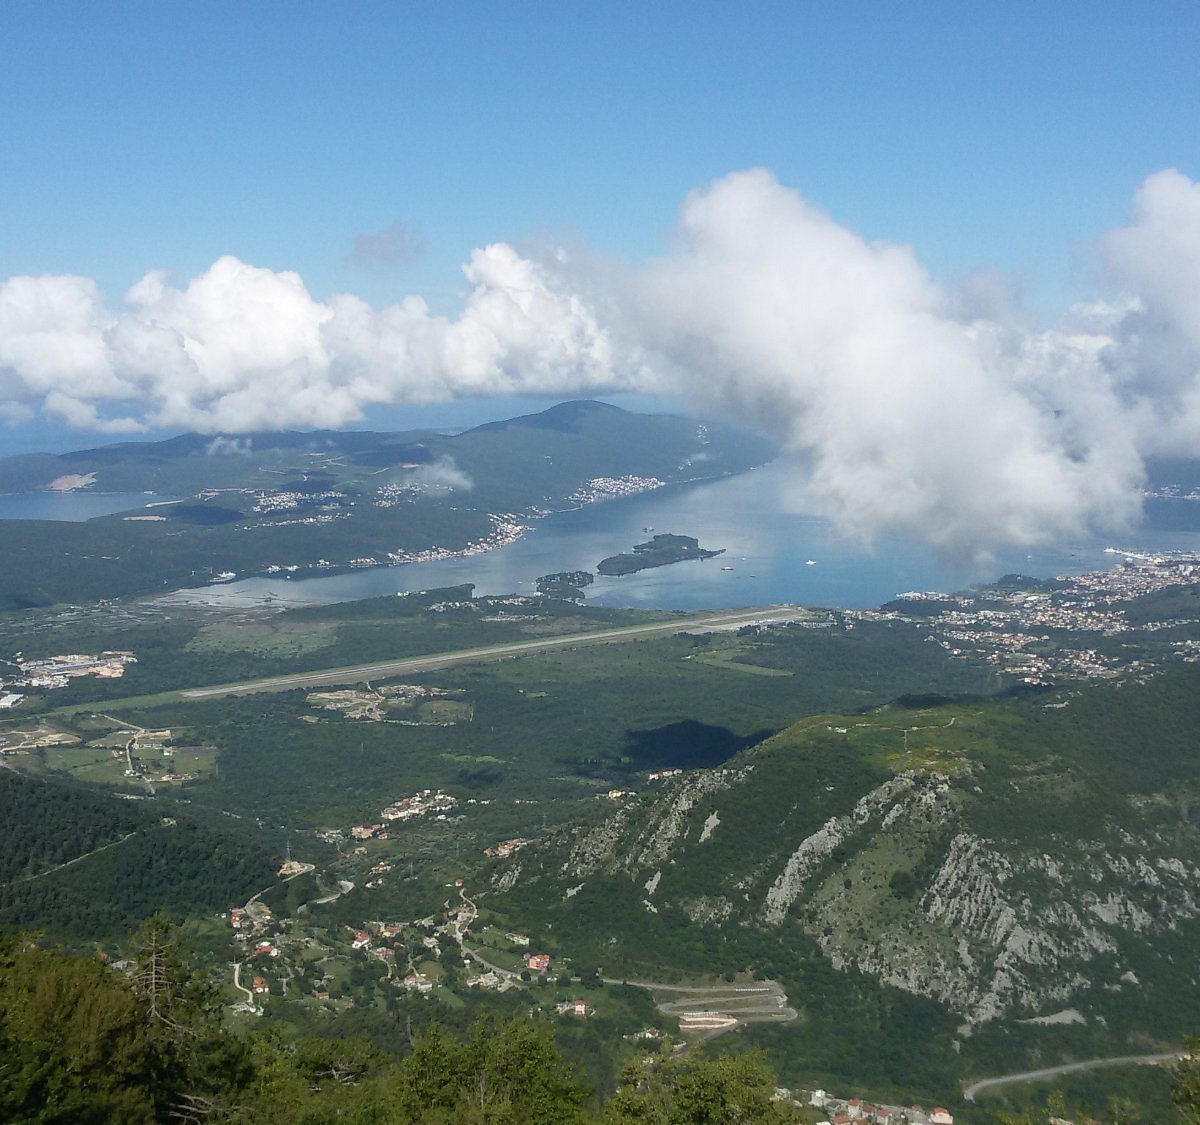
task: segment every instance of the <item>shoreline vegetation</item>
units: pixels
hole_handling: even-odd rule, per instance
[[[706,559],[716,557],[724,553],[725,549],[709,550],[701,548],[695,537],[661,533],[646,542],[634,545],[632,552],[620,554],[603,559],[597,566],[598,573],[605,576],[620,576],[691,559]]]

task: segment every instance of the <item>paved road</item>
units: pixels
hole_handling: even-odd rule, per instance
[[[232,963],[233,971],[233,983],[235,988],[245,993],[248,1003],[254,1004],[254,994],[251,989],[247,988],[240,983],[240,976],[241,966],[239,962]]]
[[[986,1089],[1001,1085],[1043,1080],[1064,1074],[1087,1070],[1121,1066],[1159,1064],[1176,1062],[1182,1057],[1180,1052],[1094,1059],[1037,1070],[979,1080],[965,1088],[964,1099],[971,1102],[975,1101],[976,1095]]]
[[[681,994],[686,999],[674,1000],[660,1000],[655,996],[657,1009],[664,1014],[676,1017],[711,1012],[716,1012],[737,1022],[707,1032],[702,1038],[707,1039],[746,1024],[766,1022],[788,1022],[798,1018],[798,1013],[788,1005],[785,991],[777,981],[770,980],[747,984],[717,984],[705,986],[685,986],[643,981],[602,978],[606,984],[625,984],[651,991]]]
[[[665,621],[500,644],[476,648],[249,681],[182,690],[179,694],[190,699],[210,698],[215,696],[284,691],[304,687],[361,682],[374,677],[423,672],[464,664],[485,662],[587,644],[622,642],[642,638],[667,635],[699,627],[728,627],[784,618],[804,612],[793,606],[773,606],[763,608],[678,617]]]

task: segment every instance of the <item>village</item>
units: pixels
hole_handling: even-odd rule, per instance
[[[1155,633],[1195,624],[1194,617],[1131,623],[1125,607],[1135,599],[1200,582],[1200,557],[1189,554],[1151,554],[1108,549],[1123,558],[1123,566],[1064,578],[1028,589],[985,588],[972,593],[909,592],[898,595],[886,610],[845,612],[849,620],[911,620],[930,630],[930,637],[956,659],[980,659],[998,670],[1032,684],[1051,683],[1060,678],[1084,679],[1111,678],[1123,670],[1144,665],[1147,657],[1135,642],[1154,639]],[[1183,639],[1168,643],[1167,659],[1190,662],[1200,659],[1194,640]],[[1102,639],[1125,637],[1132,645],[1100,652]],[[1097,645],[1081,644],[1083,634],[1097,637]],[[912,604],[913,613],[906,613],[904,603]]]
[[[338,1007],[354,1007],[356,990],[373,980],[418,996],[432,997],[439,989],[458,987],[503,993],[515,988],[535,987],[550,992],[570,988],[574,978],[565,963],[552,977],[552,955],[534,949],[529,935],[483,926],[477,938],[470,934],[479,914],[460,877],[447,886],[458,898],[446,900],[440,913],[407,921],[362,920],[358,925],[321,926],[310,923],[307,908],[282,918],[263,902],[261,894],[219,916],[231,929],[240,954],[232,966],[232,989],[244,997],[233,1004],[233,1012],[260,1016],[271,996]],[[562,1017],[585,1018],[593,1014],[594,1006],[584,999],[572,996],[552,999],[544,1007]],[[278,871],[283,882],[312,873],[314,866],[289,859]],[[337,890],[313,900],[310,906],[326,905],[355,890],[355,883],[341,879]],[[391,868],[391,862],[384,860],[371,869],[378,875]]]
[[[583,505],[601,502],[633,495],[663,487],[667,483],[655,477],[625,476],[620,478],[608,477],[592,478],[568,497],[570,501]]]
[[[954,1115],[941,1105],[927,1109],[916,1105],[905,1107],[871,1102],[858,1097],[841,1098],[821,1089],[810,1091],[804,1100],[786,1090],[777,1091],[780,1098],[811,1106],[827,1115],[818,1125],[954,1125]]]

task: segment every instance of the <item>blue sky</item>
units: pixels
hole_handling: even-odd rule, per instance
[[[986,266],[1010,271],[1049,310],[1082,289],[1080,247],[1124,218],[1137,182],[1163,166],[1197,175],[1200,7],[1192,3],[958,3],[252,4],[15,3],[7,7],[0,47],[1,147],[6,174],[0,206],[0,275],[70,272],[93,277],[113,300],[151,267],[186,279],[226,252],[259,266],[298,270],[315,296],[348,289],[378,304],[418,291],[438,308],[453,309],[463,285],[459,269],[473,247],[550,231],[637,260],[662,251],[684,193],[732,170],[761,165],[867,238],[911,243],[934,275],[946,279]],[[347,262],[353,237],[403,223],[425,247],[422,256],[384,271]]]

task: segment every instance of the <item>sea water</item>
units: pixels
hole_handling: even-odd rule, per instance
[[[680,610],[764,605],[782,603],[867,609],[909,590],[957,590],[1013,572],[1041,578],[1104,569],[1121,561],[1105,549],[1113,545],[1133,549],[1200,551],[1200,504],[1195,529],[1167,529],[1150,522],[1121,536],[1096,537],[1039,548],[1003,551],[984,561],[949,560],[911,539],[885,535],[869,546],[841,539],[828,519],[788,509],[796,471],[779,461],[737,476],[664,488],[539,519],[523,537],[506,547],[465,557],[288,580],[281,575],[250,579],[170,596],[175,599],[229,606],[269,603],[284,605],[322,604],[473,582],[477,596],[534,592],[537,577],[564,570],[595,570],[597,563],[661,532],[694,536],[705,549],[724,549],[725,554],[704,561],[690,560],[621,577],[601,577],[585,590],[588,602],[598,605]]]
[[[167,502],[153,493],[96,492],[84,491],[44,492],[0,494],[0,520],[40,520],[70,522],[82,522],[92,518],[128,511],[132,514],[154,514],[152,504]]]

